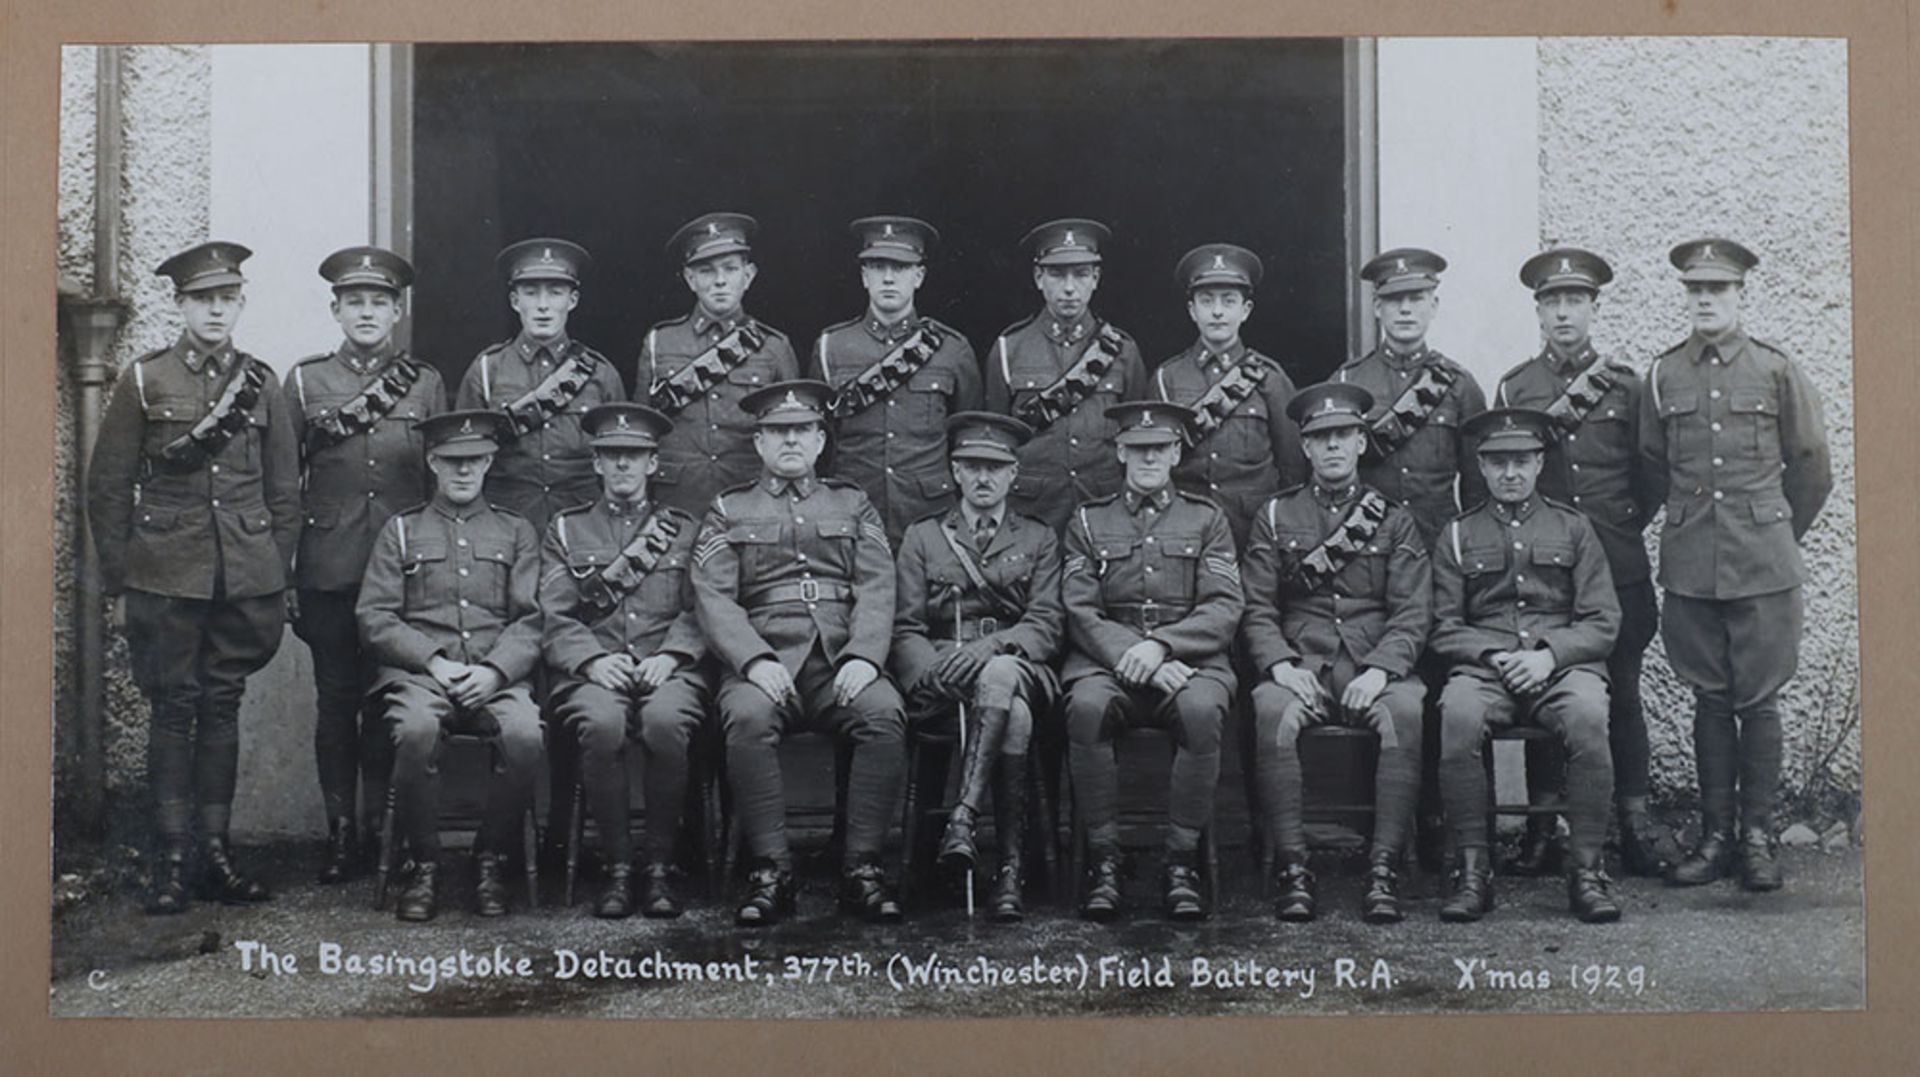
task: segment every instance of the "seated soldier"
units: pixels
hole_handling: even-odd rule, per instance
[[[1474,921],[1492,909],[1493,897],[1488,855],[1487,790],[1481,755],[1489,729],[1522,719],[1536,722],[1556,735],[1566,749],[1570,838],[1569,907],[1585,922],[1615,921],[1621,915],[1601,860],[1613,787],[1605,664],[1618,632],[1621,616],[1604,551],[1584,514],[1535,493],[1553,420],[1536,409],[1504,408],[1486,411],[1462,427],[1468,442],[1478,441],[1479,468],[1492,494],[1488,501],[1456,518],[1439,534],[1434,553],[1434,653],[1451,668],[1441,699],[1440,790],[1460,854],[1451,894],[1440,910],[1443,921]]]
[[[905,707],[894,685],[880,674],[889,648],[895,586],[892,556],[878,514],[857,484],[815,475],[815,464],[826,445],[825,410],[834,390],[820,381],[796,380],[775,383],[742,398],[741,405],[757,419],[754,443],[764,465],[760,478],[717,495],[700,529],[693,576],[698,619],[724,670],[717,700],[736,821],[754,864],[736,922],[760,927],[794,911],[795,896],[778,747],[785,731],[823,724],[851,742],[840,905],[874,922],[899,921],[902,910],[878,860],[890,818],[897,803],[904,756]]]
[[[555,515],[543,543],[540,603],[545,620],[542,649],[552,675],[549,700],[559,721],[578,741],[585,802],[597,824],[610,880],[594,911],[603,918],[623,918],[634,908],[626,742],[635,737],[642,745],[647,855],[642,910],[649,917],[672,918],[683,910],[671,886],[669,868],[689,778],[689,748],[706,711],[711,686],[699,663],[706,650],[693,610],[689,567],[697,529],[692,517],[649,498],[659,442],[673,424],[664,414],[641,404],[609,403],[590,409],[584,420],[604,496]]]
[[[1329,722],[1361,723],[1379,734],[1380,748],[1374,782],[1375,818],[1363,915],[1369,923],[1398,922],[1402,917],[1395,874],[1418,794],[1424,686],[1412,670],[1425,644],[1431,617],[1431,566],[1411,514],[1356,478],[1358,461],[1367,444],[1366,417],[1373,405],[1371,394],[1353,384],[1329,383],[1306,388],[1287,405],[1288,415],[1300,425],[1312,480],[1269,500],[1255,517],[1243,566],[1248,606],[1241,633],[1252,666],[1264,675],[1253,691],[1257,744],[1255,763],[1267,830],[1278,848],[1280,884],[1276,912],[1283,921],[1308,921],[1315,915],[1314,877],[1307,868],[1298,737],[1308,725]]]
[[[419,422],[436,488],[429,503],[398,513],[382,528],[366,570],[355,611],[364,647],[379,667],[369,696],[390,729],[394,753],[392,782],[399,824],[416,865],[396,908],[402,920],[431,920],[437,912],[439,760],[446,733],[481,732],[495,738],[496,764],[491,774],[482,829],[475,843],[477,864],[476,911],[484,917],[507,913],[504,865],[532,796],[542,748],[539,714],[526,683],[539,657],[538,540],[530,523],[481,499],[482,486],[495,453],[505,416],[485,409],[442,413]]]
[[[897,682],[905,687],[914,721],[940,720],[958,703],[966,705],[967,730],[960,791],[939,849],[942,862],[970,872],[977,857],[974,832],[991,771],[999,863],[988,905],[995,921],[1021,920],[1028,749],[1035,715],[1049,715],[1058,696],[1058,679],[1048,664],[1058,649],[1064,620],[1059,597],[1060,558],[1056,534],[1045,522],[1009,511],[1005,501],[1019,470],[1014,450],[1031,435],[1031,428],[1017,419],[986,412],[959,412],[947,419],[950,467],[962,500],[956,508],[920,519],[906,530],[897,562],[897,606],[891,664]]]
[[[1197,856],[1200,835],[1210,822],[1220,767],[1221,730],[1236,687],[1228,652],[1245,604],[1229,524],[1223,511],[1210,500],[1175,490],[1170,481],[1192,413],[1182,405],[1143,401],[1110,406],[1105,415],[1118,425],[1116,454],[1125,472],[1125,491],[1085,502],[1072,513],[1067,530],[1061,589],[1071,643],[1062,672],[1074,804],[1087,836],[1090,870],[1080,915],[1093,920],[1110,920],[1121,908],[1116,738],[1129,723],[1171,728],[1177,748],[1170,780],[1164,908],[1174,920],[1197,920],[1207,915],[1198,887]]]

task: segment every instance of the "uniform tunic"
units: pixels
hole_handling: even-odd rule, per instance
[[[1117,427],[1103,416],[1106,408],[1118,402],[1147,398],[1149,388],[1143,362],[1132,338],[1121,332],[1121,351],[1095,390],[1080,401],[1073,411],[1042,431],[1017,450],[1020,469],[1008,502],[1015,511],[1040,518],[1058,531],[1063,529],[1074,506],[1082,501],[1115,493],[1124,485],[1112,440]],[[1090,313],[1070,324],[1058,323],[1044,311],[1002,331],[986,360],[986,409],[1021,418],[1020,408],[1058,380],[1092,347],[1101,322]]]
[[[328,819],[352,815],[356,772],[361,756],[358,717],[373,667],[361,652],[354,609],[361,580],[378,532],[395,512],[424,502],[432,490],[421,438],[412,424],[446,409],[446,388],[437,369],[399,354],[390,343],[370,353],[345,340],[335,351],[301,360],[289,374],[283,388],[302,455],[304,529],[294,572],[300,595],[296,634],[311,647],[317,693],[315,747]],[[403,396],[361,433],[308,449],[310,430],[394,371],[399,362],[409,363],[416,376]],[[384,800],[382,752],[369,736],[367,748],[370,805]]]
[[[1571,847],[1577,857],[1598,853],[1612,796],[1612,765],[1607,739],[1606,661],[1619,630],[1620,613],[1603,547],[1583,513],[1535,495],[1515,506],[1491,500],[1448,524],[1434,547],[1434,629],[1430,647],[1453,670],[1441,697],[1441,792],[1459,845],[1486,846],[1486,777],[1479,754],[1487,728],[1527,716],[1553,731],[1567,745]],[[1550,650],[1556,665],[1543,689],[1530,697],[1513,696],[1486,660],[1494,652],[1539,649]]]
[[[1337,369],[1332,380],[1354,384],[1367,390],[1376,401],[1368,421],[1377,421],[1405,392],[1428,362],[1438,362],[1458,378],[1424,423],[1394,454],[1382,460],[1370,450],[1362,462],[1359,478],[1411,512],[1425,542],[1431,547],[1440,529],[1463,508],[1470,508],[1485,498],[1485,485],[1469,449],[1459,443],[1459,425],[1485,409],[1485,397],[1473,375],[1458,363],[1425,346],[1405,357],[1381,346]]]
[[[627,836],[629,790],[623,750],[630,735],[639,737],[645,752],[643,788],[647,810],[649,860],[663,862],[670,857],[689,775],[689,746],[704,717],[711,691],[700,662],[706,650],[694,612],[689,570],[698,527],[694,519],[670,507],[618,502],[606,498],[556,514],[543,539],[539,599],[544,618],[542,653],[552,672],[554,711],[581,747],[581,779],[611,862],[623,863],[631,848]],[[676,533],[641,580],[609,607],[596,607],[584,598],[583,587],[620,555],[657,515],[677,526]],[[615,653],[642,661],[656,654],[676,655],[681,665],[664,683],[633,698],[604,688],[584,678],[588,664]]]
[[[672,416],[676,427],[661,440],[658,470],[653,478],[654,493],[661,501],[697,517],[704,515],[718,492],[755,479],[762,464],[753,446],[754,420],[739,408],[740,398],[767,384],[799,377],[799,365],[786,336],[740,312],[730,322],[716,322],[697,312],[655,325],[648,333],[640,353],[633,399],[646,403],[653,384],[669,378],[743,324],[750,322],[767,335],[765,345],[750,355],[704,396]]]
[[[1213,499],[1228,513],[1237,548],[1245,548],[1253,519],[1265,501],[1280,490],[1299,484],[1307,475],[1298,427],[1284,412],[1296,389],[1278,362],[1236,342],[1225,354],[1212,354],[1198,340],[1186,350],[1163,363],[1152,376],[1156,397],[1191,407],[1249,355],[1268,372],[1260,387],[1237,405],[1224,421],[1200,442],[1187,447],[1173,477],[1182,488]]]
[[[726,744],[728,773],[749,851],[784,867],[791,862],[784,831],[784,801],[777,747],[787,725],[824,722],[854,744],[847,791],[846,853],[850,861],[878,855],[899,794],[905,725],[904,705],[894,685],[881,675],[843,707],[834,702],[832,681],[842,663],[858,657],[885,671],[895,600],[894,566],[883,525],[867,497],[854,483],[808,476],[790,480],[769,475],[716,496],[701,525],[693,575],[698,620],[723,671],[718,707]],[[777,703],[744,677],[747,669],[761,657],[778,660],[794,679],[799,704]]]
[[[456,396],[456,409],[502,408],[544,383],[575,351],[586,355],[594,364],[589,380],[562,411],[524,435],[502,444],[485,480],[485,498],[523,516],[539,532],[556,511],[593,500],[600,492],[589,441],[581,425],[585,412],[598,404],[625,400],[625,388],[616,369],[603,355],[567,337],[541,343],[523,334],[482,351],[466,371]]]
[[[1228,653],[1245,604],[1227,515],[1212,501],[1164,488],[1147,497],[1128,491],[1087,502],[1073,513],[1066,534],[1062,584],[1070,644],[1062,675],[1068,691],[1066,707],[1075,798],[1092,843],[1109,848],[1117,841],[1117,770],[1110,744],[1127,722],[1173,727],[1177,746],[1170,786],[1170,848],[1190,852],[1210,817],[1219,768],[1220,734],[1236,683]],[[1125,651],[1146,638],[1162,643],[1170,657],[1195,668],[1194,677],[1174,695],[1122,685],[1112,671]]]
[[[834,474],[860,485],[881,515],[891,541],[896,545],[912,521],[952,504],[955,488],[946,455],[945,420],[950,413],[980,409],[983,394],[981,374],[973,348],[959,332],[932,319],[909,318],[894,326],[884,326],[870,314],[823,331],[811,353],[808,376],[841,388],[895,350],[924,325],[941,334],[942,344],[902,388],[856,414],[833,421]]]
[[[1253,692],[1260,801],[1280,849],[1305,852],[1298,734],[1312,719],[1338,720],[1338,700],[1352,679],[1372,667],[1388,675],[1387,685],[1363,718],[1382,738],[1376,777],[1375,849],[1397,852],[1412,814],[1417,786],[1424,686],[1412,673],[1431,627],[1431,563],[1411,516],[1402,507],[1390,506],[1366,545],[1327,582],[1311,589],[1291,571],[1348,519],[1366,489],[1356,483],[1335,489],[1315,481],[1271,498],[1254,520],[1252,537],[1242,562],[1247,601],[1240,637],[1258,680]],[[1327,715],[1311,715],[1307,702],[1271,680],[1273,666],[1290,661],[1313,674],[1335,702]]]

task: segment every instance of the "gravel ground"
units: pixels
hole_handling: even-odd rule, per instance
[[[1147,864],[1129,880],[1130,917],[1114,926],[1089,925],[1040,902],[1018,928],[969,922],[956,907],[922,908],[898,928],[868,928],[835,917],[829,875],[809,875],[796,920],[761,934],[736,930],[727,909],[699,899],[679,921],[597,921],[585,907],[596,886],[588,882],[572,910],[550,905],[487,922],[464,910],[471,878],[465,859],[449,853],[452,879],[438,921],[406,925],[370,908],[372,882],[325,888],[311,883],[313,849],[288,846],[244,850],[245,862],[276,887],[275,902],[246,910],[196,905],[185,916],[149,919],[129,892],[83,902],[54,920],[50,1011],[56,1016],[277,1017],[389,1016],[760,1017],[1638,1011],[1856,1008],[1865,1005],[1864,910],[1860,851],[1785,850],[1787,887],[1774,895],[1749,895],[1730,882],[1684,891],[1636,878],[1618,884],[1626,917],[1614,925],[1582,925],[1566,914],[1560,880],[1499,878],[1496,910],[1479,925],[1438,923],[1439,880],[1414,875],[1408,921],[1376,928],[1357,918],[1362,865],[1333,855],[1320,862],[1322,917],[1310,925],[1283,925],[1269,915],[1249,875],[1228,874],[1226,903],[1204,924],[1181,928],[1156,919],[1157,879]],[[354,971],[322,964],[335,945],[341,959],[429,961],[445,969]],[[278,972],[262,967],[262,950],[279,960]]]

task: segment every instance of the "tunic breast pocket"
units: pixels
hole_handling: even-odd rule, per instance
[[[1562,608],[1570,602],[1574,588],[1572,573],[1574,561],[1574,549],[1571,543],[1542,541],[1534,544],[1529,558],[1533,581],[1538,587],[1528,587],[1524,572],[1518,581],[1524,594],[1538,596],[1533,600],[1555,608]]]
[[[818,520],[815,529],[816,541],[812,544],[817,552],[813,554],[849,581],[853,578],[858,530],[857,521],[849,517],[831,517]]]
[[[446,564],[449,549],[440,542],[409,542],[402,560],[406,609],[416,612],[446,600]]]
[[[923,370],[910,379],[906,387],[908,414],[903,417],[913,424],[915,428],[924,431],[942,429],[950,408],[950,398],[956,387],[952,376],[944,372]]]
[[[689,561],[687,551],[673,550],[659,557],[652,569],[642,580],[637,590],[643,605],[650,609],[665,611],[678,609],[683,594],[685,577]]]
[[[728,526],[727,542],[735,551],[742,581],[764,578],[779,569],[789,558],[782,555],[780,521],[771,518],[739,519]]]
[[[1729,409],[1740,432],[1740,446],[1761,454],[1771,452],[1777,455],[1779,450],[1779,402],[1776,394],[1764,389],[1737,390],[1730,396]]]
[[[1474,544],[1463,547],[1460,552],[1460,566],[1467,590],[1471,593],[1485,588],[1498,581],[1506,572],[1508,551],[1504,545],[1493,544],[1481,545]]]
[[[1096,576],[1104,582],[1114,579],[1118,566],[1133,560],[1139,544],[1138,538],[1130,535],[1096,536],[1092,538],[1089,553],[1089,559]],[[1135,601],[1140,596],[1122,594],[1110,586],[1103,589],[1103,595],[1110,601]]]
[[[177,393],[163,394],[149,390],[146,398],[145,417],[145,449],[152,453],[186,432],[207,411],[207,404],[198,398]]]
[[[491,596],[497,610],[507,610],[513,571],[513,551],[510,545],[498,542],[475,542],[473,548],[475,586],[469,593],[477,597]]]
[[[1154,537],[1159,554],[1157,570],[1153,558],[1149,559],[1147,570],[1149,595],[1163,600],[1189,602],[1197,594],[1198,576],[1201,562],[1202,536],[1169,534]]]

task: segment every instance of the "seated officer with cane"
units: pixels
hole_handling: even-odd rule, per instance
[[[488,504],[480,494],[507,419],[499,412],[482,409],[444,413],[419,422],[436,488],[429,503],[398,513],[382,528],[369,561],[356,609],[363,646],[379,667],[370,694],[391,732],[394,754],[391,784],[397,815],[416,867],[396,906],[401,920],[430,920],[437,914],[439,762],[446,733],[472,731],[493,736],[498,759],[491,775],[481,831],[475,842],[477,866],[476,913],[497,917],[507,912],[504,863],[529,804],[542,752],[540,717],[527,683],[539,657],[538,537],[524,517]]]
[[[1433,557],[1435,624],[1430,648],[1451,670],[1441,698],[1440,791],[1461,857],[1451,895],[1439,910],[1443,921],[1474,921],[1492,909],[1493,899],[1488,854],[1487,788],[1482,753],[1488,729],[1520,720],[1535,721],[1555,734],[1566,748],[1571,869],[1568,880],[1569,906],[1582,921],[1606,922],[1620,917],[1601,858],[1614,786],[1608,735],[1607,660],[1618,634],[1621,615],[1604,549],[1587,518],[1575,508],[1538,497],[1535,489],[1554,419],[1536,409],[1502,408],[1481,413],[1462,428],[1468,442],[1478,441],[1479,468],[1492,494],[1486,503],[1457,517],[1439,533]]]
[[[1396,872],[1418,793],[1424,686],[1413,671],[1431,625],[1431,568],[1411,513],[1356,478],[1373,396],[1356,385],[1328,383],[1305,389],[1288,404],[1288,414],[1300,427],[1313,479],[1268,501],[1255,518],[1243,565],[1248,609],[1240,631],[1251,664],[1262,676],[1252,693],[1257,743],[1256,770],[1267,826],[1280,854],[1279,918],[1290,921],[1310,921],[1315,913],[1314,879],[1307,866],[1298,739],[1305,726],[1326,722],[1364,723],[1379,734],[1371,866],[1362,914],[1369,923],[1396,922],[1402,918]]]
[[[671,887],[669,868],[689,776],[689,748],[704,716],[711,689],[699,663],[706,650],[693,609],[689,570],[697,525],[691,517],[650,497],[659,441],[672,426],[671,419],[644,404],[612,403],[594,407],[584,418],[604,496],[593,502],[556,514],[544,537],[539,595],[544,618],[543,652],[552,674],[551,700],[557,720],[578,739],[581,751],[580,777],[588,807],[597,824],[610,880],[594,911],[601,918],[623,918],[634,909],[626,743],[633,736],[643,745],[647,859],[641,907],[648,917],[671,918],[682,908]]]
[[[1059,596],[1060,557],[1055,531],[1043,521],[1009,511],[1006,500],[1019,468],[1015,451],[1032,433],[1020,420],[989,412],[960,412],[947,419],[950,466],[963,502],[951,510],[922,518],[907,529],[897,561],[897,602],[891,665],[915,721],[930,720],[961,703],[965,722],[961,790],[939,849],[942,862],[971,872],[977,856],[974,833],[991,771],[999,863],[988,905],[993,919],[1004,922],[1021,920],[1028,752],[1034,717],[1049,715],[1060,689],[1049,663],[1059,647],[1064,618]]]

